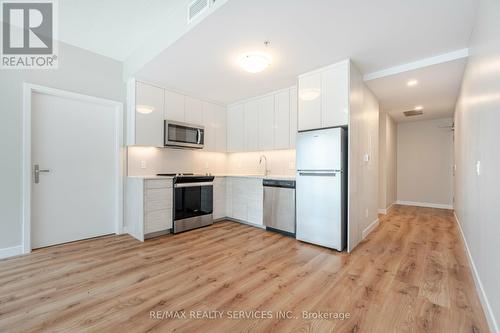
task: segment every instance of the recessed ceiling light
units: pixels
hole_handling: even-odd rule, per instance
[[[250,73],[258,73],[264,70],[270,65],[272,61],[271,56],[265,53],[255,52],[251,52],[253,53],[248,53],[241,56],[239,60],[239,64],[241,68]]]
[[[410,79],[407,83],[407,86],[414,86],[418,85],[418,81],[414,79],[411,80]]]
[[[154,110],[154,108],[150,106],[146,105],[137,105],[136,110],[138,113],[145,114],[149,114],[153,112]]]
[[[417,106],[415,106],[414,110],[419,111],[423,110],[423,106],[419,105]]]

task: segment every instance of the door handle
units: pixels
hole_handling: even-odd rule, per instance
[[[337,173],[335,172],[299,172],[299,175],[302,176],[330,176],[335,177]]]
[[[197,144],[201,144],[201,129],[197,129]]]
[[[35,164],[34,167],[34,180],[35,184],[38,184],[40,180],[40,173],[48,173],[51,171],[48,169],[40,169],[39,165],[37,164]]]

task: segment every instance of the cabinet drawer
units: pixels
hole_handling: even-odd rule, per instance
[[[171,209],[173,206],[173,190],[170,188],[162,188],[158,189],[147,189],[145,193],[145,201],[144,203],[145,207],[145,211],[148,212],[153,210],[166,209]]]
[[[172,228],[172,209],[164,209],[166,210],[161,210],[145,213],[144,224],[144,234],[147,234],[155,232],[167,230]]]
[[[171,179],[147,179],[149,180],[145,180],[145,188],[148,189],[171,188],[173,187],[173,180]]]

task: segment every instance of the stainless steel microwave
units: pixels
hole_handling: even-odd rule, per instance
[[[164,120],[164,146],[169,147],[202,149],[204,146],[204,126],[191,124],[168,120]]]

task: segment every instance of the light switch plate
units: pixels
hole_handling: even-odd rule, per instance
[[[141,160],[140,163],[140,168],[142,169],[146,169],[147,167],[147,162],[145,160]]]

